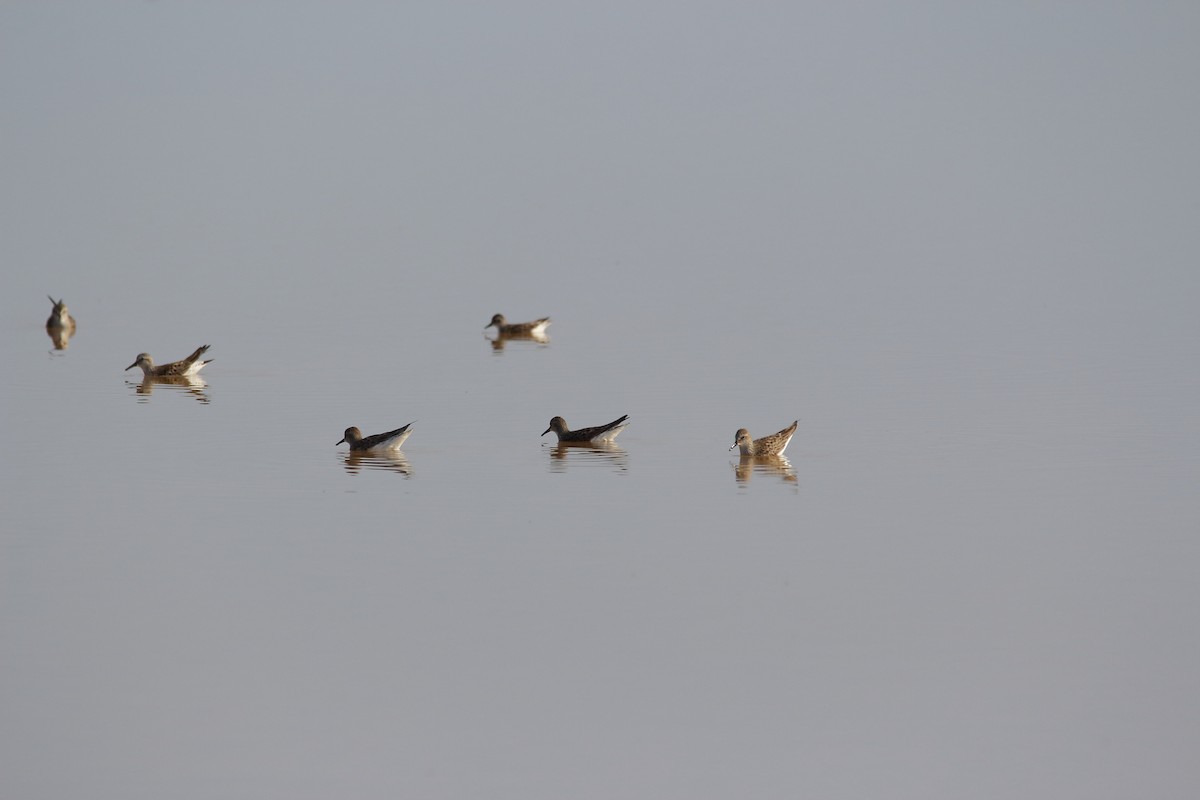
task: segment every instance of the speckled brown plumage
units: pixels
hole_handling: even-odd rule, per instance
[[[549,317],[542,318],[529,322],[507,324],[504,315],[498,313],[493,316],[491,321],[484,329],[496,327],[498,333],[505,336],[536,336],[542,334],[547,326],[551,321]]]
[[[740,455],[761,457],[782,455],[798,426],[798,419],[787,428],[776,433],[757,439],[752,439],[747,429],[739,429],[735,435],[735,444],[728,449],[740,448]]]
[[[151,357],[148,353],[140,353],[132,364],[125,368],[127,371],[135,366],[141,367],[145,377],[179,377],[196,374],[212,360],[200,361],[201,356],[209,349],[209,345],[202,345],[186,358],[182,360],[161,365],[155,366]]]
[[[46,328],[50,331],[61,330],[74,331],[76,324],[74,319],[70,314],[64,300],[55,301],[53,297],[48,295],[48,297],[53,305],[52,313],[46,323]]]

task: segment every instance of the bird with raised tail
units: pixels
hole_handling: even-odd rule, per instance
[[[76,326],[75,320],[70,314],[68,308],[63,299],[55,301],[53,297],[48,294],[48,298],[53,304],[52,312],[46,323],[46,328],[51,331],[56,330],[65,330],[73,332]]]
[[[757,439],[752,439],[748,430],[743,428],[738,430],[735,435],[735,442],[729,449],[740,448],[741,455],[746,456],[759,457],[778,456],[783,454],[798,426],[798,419],[787,428],[776,433]]]
[[[591,442],[612,442],[627,425],[628,414],[604,425],[571,430],[562,416],[556,416],[551,419],[549,426],[541,435],[543,436],[551,431],[555,432],[560,443]]]
[[[200,360],[202,355],[209,349],[209,345],[202,345],[186,358],[178,361],[156,366],[148,353],[140,353],[132,364],[125,368],[125,372],[136,366],[141,368],[146,378],[186,377],[197,374],[202,368],[213,361],[211,360]]]
[[[411,433],[411,428],[414,423],[409,423],[403,427],[383,433],[363,437],[360,430],[356,427],[350,427],[345,430],[343,438],[335,443],[335,447],[343,442],[348,444],[352,452],[360,452],[398,450]]]
[[[530,322],[512,323],[507,323],[503,314],[498,313],[493,316],[491,321],[484,329],[495,327],[501,336],[512,336],[517,337],[521,336],[538,337],[544,335],[546,327],[551,323],[550,317],[541,318]]]

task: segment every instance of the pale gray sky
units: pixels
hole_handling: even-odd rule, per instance
[[[872,280],[918,271],[1002,270],[1021,287],[1067,262],[1073,292],[1101,282],[1121,281],[1133,300],[1171,303],[1182,284],[1194,293],[1198,109],[1194,31],[1200,11],[1188,3],[787,4],[492,4],[437,6],[267,3],[9,4],[0,13],[0,81],[7,160],[3,212],[7,258],[29,267],[88,257],[120,264],[132,280],[150,268],[192,267],[199,258],[240,259],[251,265],[283,254],[298,271],[333,254],[385,261],[398,255],[445,267],[490,262],[551,280],[563,259],[654,263],[669,275],[678,263],[699,274],[721,275],[735,263],[768,273],[818,261]]]

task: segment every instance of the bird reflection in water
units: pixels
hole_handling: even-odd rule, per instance
[[[165,391],[178,391],[190,394],[200,403],[207,404],[211,401],[205,389],[209,386],[205,380],[195,375],[188,376],[156,377],[147,376],[139,383],[126,381],[127,386],[135,387],[138,402],[148,403],[156,387],[166,387]]]
[[[543,332],[537,333],[503,333],[491,336],[485,333],[483,337],[490,342],[493,349],[493,354],[499,355],[503,353],[506,343],[511,342],[532,342],[541,345],[547,345],[551,339]]]
[[[783,456],[741,456],[738,462],[734,465],[735,479],[739,485],[747,485],[755,474],[777,477],[785,483],[789,483],[798,486],[798,478],[789,460]]]
[[[352,450],[338,454],[347,473],[354,475],[360,474],[364,470],[375,470],[396,472],[407,478],[412,477],[412,468],[410,462],[401,450],[392,450],[356,451]]]
[[[70,339],[75,333],[75,328],[51,328],[47,327],[47,332],[52,342],[55,351],[61,351],[66,350],[69,345]]]
[[[623,473],[628,471],[627,450],[611,442],[602,442],[587,441],[583,442],[560,442],[547,448],[550,457],[549,472],[565,472],[569,463],[578,467],[608,467],[614,471]]]

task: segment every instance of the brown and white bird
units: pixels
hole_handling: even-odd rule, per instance
[[[348,444],[351,451],[356,452],[398,450],[411,433],[411,426],[415,423],[410,423],[402,427],[388,432],[363,437],[360,430],[356,427],[350,427],[345,430],[343,438],[334,444],[337,446],[344,442]]]
[[[495,327],[501,336],[521,336],[538,337],[544,335],[545,329],[552,321],[549,317],[541,318],[530,322],[514,323],[510,324],[506,322],[504,315],[498,313],[493,316],[491,321],[484,329]]]
[[[569,429],[565,419],[560,416],[556,416],[552,418],[547,429],[541,435],[554,431],[560,443],[593,442],[612,442],[627,425],[628,414],[618,419],[604,425],[573,430]]]
[[[735,443],[728,449],[740,448],[741,455],[746,456],[760,457],[779,456],[783,454],[798,426],[798,419],[787,428],[776,433],[757,439],[752,439],[748,430],[743,428],[738,430],[735,435]]]
[[[142,368],[145,378],[163,378],[192,376],[213,360],[200,360],[201,356],[209,349],[209,345],[202,345],[186,358],[182,360],[161,365],[155,366],[151,357],[148,353],[140,353],[132,364],[125,368],[125,372],[136,366]]]
[[[64,300],[60,299],[56,302],[53,297],[48,295],[48,299],[52,302],[53,306],[52,312],[46,323],[47,330],[63,330],[74,331],[76,324],[75,320],[70,314],[67,306]]]

